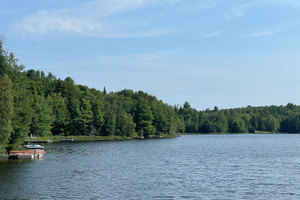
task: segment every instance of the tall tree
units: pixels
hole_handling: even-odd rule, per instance
[[[140,136],[148,137],[156,132],[156,130],[154,126],[152,124],[153,118],[154,118],[148,101],[143,97],[139,97],[138,100],[135,116],[136,123],[137,125],[136,129]]]
[[[9,139],[10,135],[12,131],[12,122],[14,106],[13,94],[12,85],[11,79],[5,74],[1,77],[0,82],[0,153],[2,153],[6,152],[6,148],[8,147]]]
[[[116,114],[111,110],[107,111],[104,115],[104,119],[105,123],[104,122],[103,132],[105,136],[115,135],[116,131]]]
[[[54,119],[53,112],[49,103],[44,97],[40,96],[36,96],[35,95],[34,100],[32,107],[34,112],[33,115],[30,131],[34,136],[47,136],[51,135],[51,126],[53,123]]]
[[[67,107],[67,102],[66,98],[63,98],[60,93],[56,93],[51,96],[48,97],[48,100],[52,109],[54,117],[55,118],[53,123],[52,130],[51,130],[53,135],[69,135],[67,128],[69,124],[69,115]]]
[[[136,126],[134,122],[133,123],[133,118],[130,114],[125,112],[126,111],[119,111],[119,112],[116,119],[116,135],[125,137],[134,136],[135,134],[135,128]]]
[[[83,135],[88,135],[90,131],[89,129],[93,119],[93,116],[92,107],[88,99],[82,99],[81,102],[79,113],[79,114],[75,120],[77,124],[77,128],[80,134]]]
[[[13,121],[12,126],[13,124],[13,131],[10,138],[10,148],[12,149],[19,148],[20,146],[28,135],[29,135],[30,131],[30,125],[32,121],[33,113],[32,104],[33,100],[33,96],[30,91],[26,89],[27,82],[25,76],[22,75],[24,74],[20,74],[20,75],[14,82],[14,95],[15,93],[14,100],[14,114]]]

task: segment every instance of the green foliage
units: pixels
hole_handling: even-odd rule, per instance
[[[8,76],[8,75],[4,74],[0,79],[0,153],[6,152],[6,148],[8,147],[9,139],[10,135],[12,131],[12,122],[14,106],[13,93],[12,88],[12,84],[11,80]]]
[[[118,136],[127,137],[131,136],[135,136],[135,129],[136,125],[133,121],[133,116],[132,118],[131,114],[127,113],[124,111],[120,111],[117,116],[116,121],[116,135]]]
[[[31,108],[33,99],[33,95],[28,91],[30,90],[26,90],[26,80],[22,74],[18,77],[18,81],[14,80],[14,95],[15,93],[14,100],[14,111],[13,124],[12,122],[13,127],[13,131],[11,135],[10,142],[11,149],[14,149],[19,147],[23,142],[30,132],[30,125],[32,121],[33,114],[33,110]]]
[[[80,85],[76,85],[73,79],[68,77],[64,80],[57,79],[51,72],[47,76],[43,71],[31,70],[23,71],[24,67],[17,64],[18,60],[14,58],[13,54],[9,54],[3,50],[1,45],[0,63],[1,65],[0,73],[7,73],[11,78],[13,83],[14,99],[14,113],[12,121],[12,131],[10,135],[10,148],[18,148],[27,136],[31,134],[41,137],[46,137],[50,135],[65,136],[73,135],[80,136],[108,136],[130,138],[137,137],[138,135],[146,137],[153,135],[171,135],[176,132],[184,132],[186,125],[183,117],[172,107],[158,100],[153,96],[141,91],[137,92],[130,90],[124,90],[114,93],[113,92],[107,93],[105,86],[103,92]]]
[[[245,121],[240,118],[233,118],[230,122],[229,131],[232,133],[242,133],[247,132],[246,126],[245,125]]]
[[[51,126],[53,123],[54,119],[53,112],[49,103],[43,96],[37,96],[35,97],[32,105],[33,115],[32,121],[30,125],[30,133],[36,136],[47,136],[52,134],[51,131]]]
[[[254,107],[249,106],[245,108],[229,109],[220,110],[216,107],[212,111],[208,109],[204,111],[198,111],[194,109],[186,102],[182,107],[174,109],[179,111],[180,116],[184,118],[185,126],[186,124],[185,132],[190,133],[227,133],[267,132],[278,133],[276,132],[300,133],[300,107],[289,103],[285,106],[276,106]]]
[[[282,132],[295,133],[299,133],[300,131],[300,122],[299,117],[300,115],[299,114],[297,115],[293,114],[288,116],[282,121],[281,126],[281,130]]]
[[[62,137],[74,135],[78,137],[121,138],[147,137],[157,135],[172,136],[175,132],[200,133],[225,133],[264,132],[281,132],[300,133],[300,106],[289,103],[285,106],[250,107],[233,109],[219,109],[216,105],[213,110],[197,111],[186,101],[183,106],[170,106],[160,101],[155,97],[141,91],[135,92],[127,89],[117,92],[107,93],[105,86],[103,92],[86,86],[78,85],[69,77],[64,80],[58,79],[52,74],[45,75],[44,71],[30,70],[24,71],[24,66],[19,64],[12,53],[8,54],[3,48],[0,41],[0,74],[1,78],[0,103],[0,152],[19,147],[28,135],[49,137],[48,136]]]
[[[90,100],[85,99],[81,99],[80,107],[79,110],[77,118],[75,120],[77,124],[77,130],[78,130],[80,134],[78,135],[88,135],[89,133],[89,126],[92,122],[93,116],[92,107],[89,101]]]
[[[154,126],[152,124],[153,119],[154,119],[151,108],[148,101],[144,97],[140,96],[137,103],[135,117],[135,121],[137,125],[136,128],[137,132],[141,135],[140,136],[148,137],[156,132],[156,130]]]
[[[68,131],[67,128],[69,124],[69,115],[67,107],[67,99],[63,97],[62,97],[60,93],[54,93],[54,94],[48,97],[48,101],[52,109],[53,113],[55,119],[53,123],[52,128],[51,130],[53,135],[68,135],[67,132]]]
[[[265,130],[269,132],[276,133],[277,133],[280,127],[280,124],[278,120],[273,116],[271,115],[267,117],[265,123]],[[299,124],[299,119],[300,118],[296,117],[298,120],[297,124]]]
[[[103,133],[105,137],[106,136],[115,135],[116,127],[116,115],[113,111],[109,111],[105,113],[104,117],[104,121],[105,121]]]

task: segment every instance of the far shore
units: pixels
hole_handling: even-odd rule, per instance
[[[50,140],[53,142],[60,142],[60,140],[64,140],[73,139],[75,143],[76,142],[80,142],[99,141],[120,141],[129,140],[148,139],[154,139],[173,138],[177,136],[175,135],[152,135],[147,138],[139,137],[140,136],[135,137],[131,137],[111,136],[55,136],[43,137],[39,137],[35,140],[40,141],[45,141]],[[278,132],[278,133],[262,131],[255,131],[255,133],[249,133],[251,132],[245,133],[180,133],[180,135],[225,135],[244,134],[300,134],[298,133],[292,133]]]
[[[230,132],[224,133],[180,133],[183,135],[227,135],[242,134],[300,134],[298,133],[294,133],[280,132],[274,133],[276,132],[259,131],[255,131],[254,133],[249,132],[241,133],[228,133]]]

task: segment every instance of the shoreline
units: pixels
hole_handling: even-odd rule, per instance
[[[120,141],[131,140],[150,139],[159,139],[174,138],[177,136],[173,135],[163,135],[155,136],[157,135],[152,135],[147,138],[137,137],[129,137],[111,136],[57,136],[41,137],[37,137],[37,141],[46,141],[50,140],[54,143],[59,142],[84,142],[103,141]],[[71,140],[69,141],[59,141],[61,140]]]
[[[248,133],[180,133],[183,135],[228,135],[243,134],[300,134],[300,133],[294,133],[280,132],[274,133],[276,132],[270,132],[258,131],[254,133],[246,132]]]
[[[61,142],[84,142],[105,141],[120,141],[131,140],[152,139],[160,139],[175,138],[178,136],[174,135],[154,135],[147,137],[149,138],[135,137],[130,137],[110,136],[73,136],[69,135],[71,136],[57,136],[41,137],[37,137],[38,142],[39,141],[46,141],[50,140],[54,143]],[[281,132],[277,133],[269,132],[258,131],[254,133],[180,133],[180,135],[225,135],[244,134],[300,134],[300,133],[287,133]],[[61,140],[71,140],[69,141],[59,141]]]

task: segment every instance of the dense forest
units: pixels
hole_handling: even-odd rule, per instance
[[[13,53],[9,53],[4,50],[0,41],[0,153],[12,149],[19,148],[26,138],[31,134],[35,136],[49,136],[53,135],[66,136],[77,136],[81,135],[92,136],[115,136],[132,138],[139,137],[147,137],[155,135],[172,135],[177,132],[184,133],[253,133],[257,131],[300,133],[300,107],[290,103],[285,106],[245,107],[247,108],[227,109],[219,110],[217,106],[212,110],[198,111],[192,108],[188,102],[181,106],[171,106],[142,91],[135,92],[127,89],[117,92],[107,93],[105,87],[102,91],[82,85],[75,84],[70,76],[62,80],[50,73],[46,74],[42,71],[28,70],[14,57]]]
[[[72,135],[76,136],[80,135],[93,136],[115,136],[132,138],[165,135],[171,135],[178,131],[184,132],[184,120],[174,111],[173,107],[164,103],[153,96],[141,91],[135,92],[131,90],[125,90],[107,93],[105,88],[101,91],[81,85],[76,85],[70,76],[62,80],[50,73],[46,75],[43,71],[29,70],[25,70],[25,67],[19,63],[12,53],[6,52],[0,44],[0,152],[4,152],[10,149],[18,148],[30,134],[37,136],[49,136],[53,135],[68,136]]]
[[[198,111],[194,109],[186,102],[183,107],[175,108],[175,112],[184,119],[185,129],[184,129],[186,133],[248,133],[263,132],[276,133],[280,132],[285,133],[300,133],[300,106],[289,103],[285,106],[272,106],[256,107],[248,106],[245,108],[225,109],[219,110],[216,105],[213,110],[206,109],[205,111]]]

